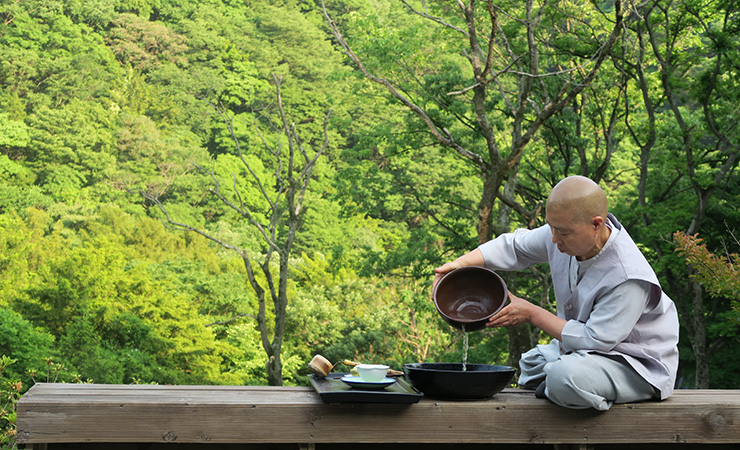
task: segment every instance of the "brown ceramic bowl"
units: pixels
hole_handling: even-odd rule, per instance
[[[505,282],[499,275],[487,268],[475,266],[469,266],[450,271],[442,277],[435,287],[433,296],[436,308],[445,321],[454,327],[468,331],[474,331],[484,328],[487,320],[503,308],[507,300],[508,292]]]

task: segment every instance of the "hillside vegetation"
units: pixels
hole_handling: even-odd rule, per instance
[[[1,376],[29,385],[53,376],[64,382],[192,384],[268,384],[269,345],[274,336],[275,305],[268,294],[261,332],[259,296],[250,282],[243,254],[255,265],[254,279],[269,293],[279,287],[268,283],[263,268],[277,277],[282,259],[266,257],[271,245],[256,224],[268,224],[272,211],[286,211],[282,196],[271,207],[263,193],[274,195],[285,168],[275,150],[289,148],[287,129],[292,126],[309,159],[327,142],[311,173],[287,263],[285,329],[279,353],[284,384],[306,384],[307,363],[313,355],[400,365],[409,361],[460,361],[462,336],[439,318],[430,299],[432,268],[505,231],[544,224],[543,202],[552,186],[565,176],[579,173],[597,180],[608,192],[611,208],[641,246],[682,315],[680,387],[738,388],[738,313],[728,295],[706,295],[670,238],[677,231],[701,235],[708,249],[719,254],[738,252],[729,236],[740,219],[739,128],[738,7],[730,3],[652,1],[642,5],[576,3],[538,4],[529,29],[516,5],[481,2],[475,5],[485,55],[485,36],[493,36],[497,49],[485,81],[476,76],[465,19],[454,2],[416,3],[362,0],[326,1],[327,14],[370,74],[385,79],[399,95],[364,74],[340,45],[318,0],[0,0],[0,354],[15,360]],[[514,355],[542,337],[536,330],[488,330],[472,333],[469,363],[515,364]],[[522,297],[552,308],[546,267],[507,276],[508,287]],[[279,245],[289,234],[287,223],[279,222],[273,237]],[[254,223],[224,203],[224,199],[251,212]],[[544,107],[561,98],[568,99],[553,115]],[[624,8],[624,24],[613,32],[618,8]],[[172,221],[196,228],[211,237],[177,228]],[[222,200],[211,191],[219,181]],[[242,249],[242,256],[216,241]]]

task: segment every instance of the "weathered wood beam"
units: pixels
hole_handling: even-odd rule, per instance
[[[425,398],[413,405],[367,404],[324,404],[312,389],[300,387],[109,385],[46,384],[34,385],[17,404],[18,443],[31,444],[76,442],[221,443],[265,444],[272,443],[319,444],[339,443],[458,444],[568,444],[586,448],[595,444],[664,444],[669,443],[740,444],[740,391],[720,390],[681,390],[665,401],[616,405],[606,412],[564,409],[534,396],[531,391],[508,389],[487,401],[444,401]]]

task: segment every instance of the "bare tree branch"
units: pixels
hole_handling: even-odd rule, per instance
[[[458,32],[468,37],[468,33],[464,30],[446,22],[438,17],[429,15],[427,12],[426,2],[422,1],[421,2],[424,6],[425,11],[423,12],[419,11],[409,4],[406,0],[402,0],[402,3],[406,6],[408,10],[420,16],[433,21]]]
[[[161,201],[158,195],[154,195],[141,190],[134,190],[136,192],[147,200],[153,203],[164,215],[166,219],[165,226],[170,229],[182,231],[188,231],[193,232],[202,236],[228,249],[237,251],[241,254],[242,250],[238,247],[227,243],[200,229],[186,224],[180,223],[172,219],[167,209]]]
[[[507,73],[524,74],[524,72],[516,72],[508,70],[521,59],[521,56],[517,57],[506,66],[488,79],[474,84],[463,89],[458,91],[453,91],[446,94],[449,95],[460,95],[465,93],[478,87],[489,83],[496,80],[501,74]]]
[[[209,174],[215,187],[208,190],[225,204],[244,217],[248,219],[253,226],[258,229],[271,248],[278,249],[279,247],[275,241],[274,237],[264,225],[259,221],[257,219],[248,208],[241,208],[235,205],[220,192],[220,183],[213,169],[208,170],[199,165],[195,164],[197,168]],[[241,200],[241,196],[236,185],[236,175],[232,174],[234,181],[234,188],[241,204],[244,205]]]
[[[271,208],[275,206],[258,176],[256,175],[251,166],[246,160],[243,155],[240,141],[236,135],[233,123],[234,116],[229,114],[225,107],[221,104],[215,104],[210,102],[206,99],[204,99],[220,116],[224,122],[232,138],[239,157],[244,165],[250,173],[250,174],[257,184],[264,199],[269,203]]]

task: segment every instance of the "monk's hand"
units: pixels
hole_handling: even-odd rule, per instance
[[[485,326],[490,327],[509,327],[523,324],[531,321],[531,315],[534,305],[526,300],[520,298],[509,292],[508,296],[510,303],[489,319]]]
[[[455,269],[463,267],[463,265],[458,262],[454,261],[453,262],[449,262],[442,265],[434,269],[435,276],[433,280],[432,291],[441,278],[447,273]]]

